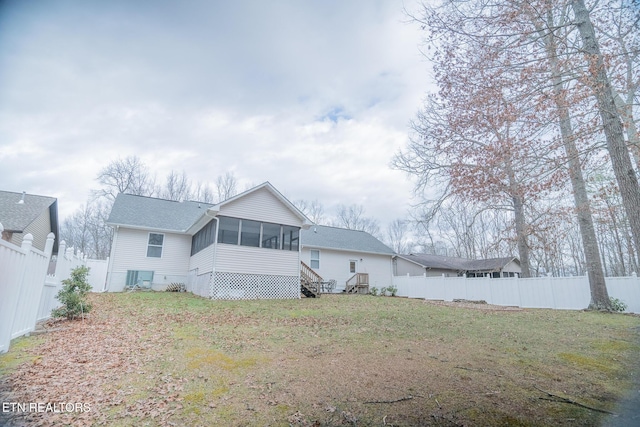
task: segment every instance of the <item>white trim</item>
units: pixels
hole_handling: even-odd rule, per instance
[[[150,231],[148,234],[145,257],[148,258],[158,258],[163,259],[166,236],[165,233],[161,233]],[[161,235],[162,237],[162,245],[150,244],[151,234]],[[161,252],[159,257],[153,256],[149,256],[149,250],[150,246],[155,248],[159,247],[161,248]]]
[[[310,264],[309,266],[313,269],[320,269],[320,252],[322,252],[318,249],[310,249]],[[313,254],[312,254],[315,250],[318,254],[317,260],[318,262],[318,266],[316,267],[313,266],[313,260],[314,262]]]
[[[221,207],[238,199],[261,189],[265,188],[299,218],[302,222],[302,228],[306,230],[310,228],[313,223],[309,218],[275,188],[274,186],[267,181],[257,186],[247,190],[239,194],[217,204],[209,208],[208,210],[216,213],[220,211]]]
[[[187,230],[177,230],[157,228],[145,226],[138,226],[126,224],[114,223],[104,223],[114,228],[119,227],[136,230],[153,232],[162,233],[167,233],[187,235],[194,235]]]

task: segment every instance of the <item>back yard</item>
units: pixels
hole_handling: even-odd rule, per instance
[[[92,294],[94,310],[85,321],[48,323],[49,332],[15,341],[9,353],[0,357],[0,401],[30,403],[81,403],[82,411],[67,413],[0,413],[0,425],[209,426],[213,425],[308,426],[340,425],[383,426],[437,425],[448,426],[477,425],[598,425],[609,420],[618,400],[631,388],[632,369],[637,369],[640,318],[626,315],[544,310],[499,310],[480,305],[454,306],[400,298],[335,295],[317,299],[229,302],[211,301],[186,294],[162,293]]]

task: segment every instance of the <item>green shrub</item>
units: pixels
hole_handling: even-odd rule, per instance
[[[394,286],[390,286],[386,288],[387,292],[388,292],[392,295],[390,296],[396,296],[396,295],[398,291],[397,287]]]
[[[71,277],[62,281],[63,286],[56,296],[62,306],[52,311],[52,317],[57,318],[65,317],[70,320],[80,317],[91,310],[92,306],[86,300],[86,294],[92,289],[87,280],[89,268],[85,266],[80,266],[71,271]]]
[[[624,312],[627,308],[627,304],[620,300],[616,298],[610,297],[612,311],[617,312]]]
[[[377,287],[371,287],[369,290],[369,294],[373,296],[376,296],[378,292],[378,291]]]
[[[387,289],[386,287],[382,287],[380,290],[380,294],[378,295],[382,296],[386,296]]]

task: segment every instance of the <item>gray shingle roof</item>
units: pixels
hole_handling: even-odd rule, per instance
[[[426,268],[454,270],[461,271],[489,271],[498,270],[504,267],[510,262],[517,259],[514,257],[507,257],[476,260],[461,258],[440,256],[429,254],[411,254],[407,255],[398,255],[401,257],[419,264]]]
[[[49,209],[52,204],[56,203],[57,199],[52,197],[25,194],[24,199],[24,203],[19,203],[22,198],[23,194],[14,192],[0,191],[0,221],[6,231],[17,232],[23,232],[24,229],[41,215],[43,211]],[[57,228],[55,231],[57,235]]]
[[[301,242],[303,246],[308,247],[343,250],[393,255],[394,251],[367,232],[326,226],[314,225],[308,230],[302,230],[301,235]]]
[[[116,199],[107,222],[112,225],[120,225],[169,231],[185,232],[191,226],[213,205],[190,201],[184,202],[179,202],[162,199],[124,194],[119,194]]]

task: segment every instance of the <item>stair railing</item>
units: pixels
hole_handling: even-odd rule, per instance
[[[360,285],[369,285],[369,277],[368,273],[357,273],[347,280],[345,290],[346,294],[351,292]]]
[[[321,286],[321,282],[323,282],[323,278],[306,264],[301,261],[301,269],[300,271],[301,275],[301,279],[305,286],[316,294],[320,293]]]

